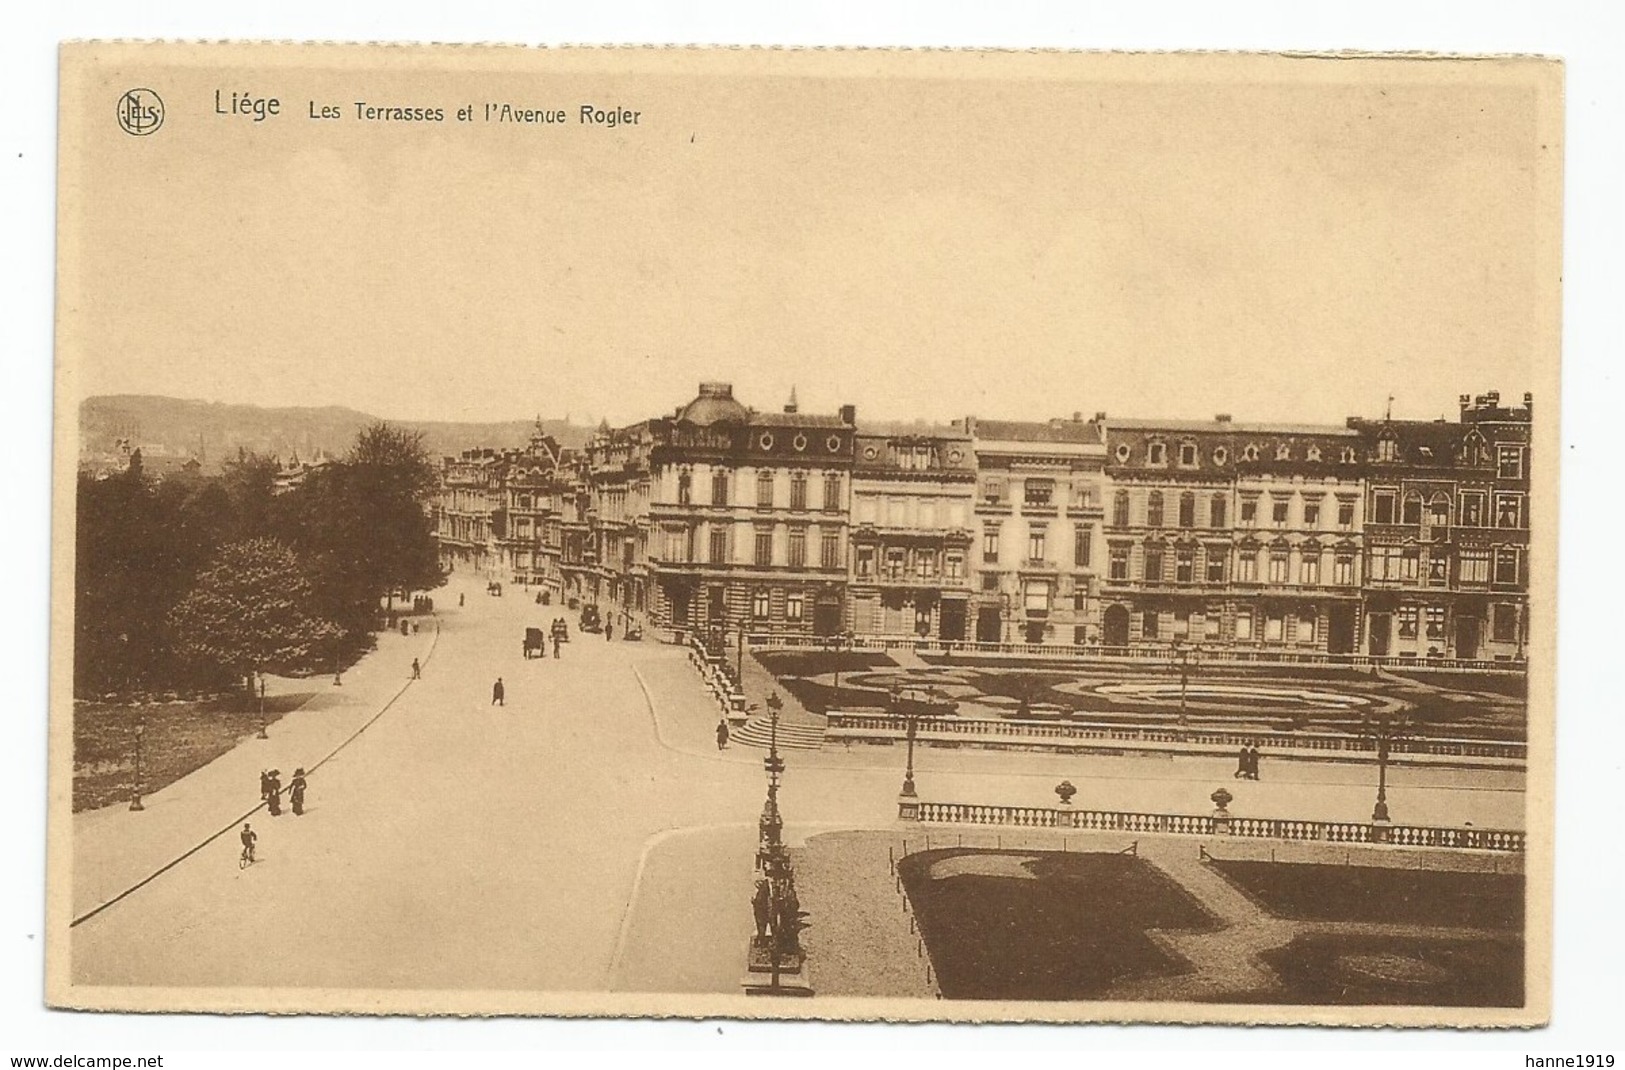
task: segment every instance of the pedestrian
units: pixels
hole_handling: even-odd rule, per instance
[[[302,815],[304,811],[304,801],[307,787],[305,770],[301,767],[296,769],[289,786],[289,793],[292,812],[297,816]]]
[[[1256,743],[1250,745],[1249,752],[1249,779],[1256,781],[1259,780],[1260,759],[1261,755]]]
[[[606,622],[604,627],[604,631],[606,642],[612,641],[613,627],[612,623]]]
[[[418,634],[419,628],[419,622],[415,620],[411,622],[411,628],[412,634]]]
[[[719,720],[716,730],[716,740],[719,751],[725,749],[728,743],[730,736],[729,726],[725,717]]]
[[[461,609],[465,604],[465,593],[459,593],[459,600],[458,604]]]
[[[251,828],[249,823],[245,822],[240,834],[240,840],[243,845],[242,859],[245,864],[255,861],[255,844],[258,836]]]
[[[499,676],[493,685],[492,692],[492,705],[505,706],[505,691],[502,679]]]
[[[1238,765],[1236,770],[1233,775],[1233,779],[1244,778],[1248,778],[1249,774],[1250,753],[1246,744],[1243,744],[1238,753]]]
[[[419,658],[414,658],[412,661],[412,679],[416,680],[421,678],[421,668]]]
[[[270,776],[268,770],[262,770],[259,780],[259,792],[262,802],[268,802],[270,794]]]
[[[269,812],[273,816],[280,816],[281,810],[281,787],[279,770],[273,769],[269,772],[267,784],[268,792],[266,800]]]

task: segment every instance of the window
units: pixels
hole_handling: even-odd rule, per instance
[[[1244,526],[1255,526],[1257,522],[1257,497],[1242,497],[1240,505],[1240,523]]]
[[[786,621],[798,622],[804,620],[804,595],[800,592],[792,592],[786,595]]]
[[[1145,584],[1157,584],[1161,582],[1163,577],[1163,553],[1160,546],[1149,545],[1144,549],[1142,574]]]
[[[1271,521],[1274,528],[1283,528],[1287,527],[1290,501],[1286,498],[1272,497]]]
[[[1402,577],[1402,548],[1393,546],[1372,547],[1370,558],[1370,579],[1374,581],[1399,581]]]
[[[1191,528],[1195,526],[1195,498],[1194,494],[1188,492],[1181,494],[1179,502],[1179,527],[1184,528]]]
[[[1091,565],[1091,529],[1081,524],[1074,526],[1074,562],[1076,566],[1085,567]]]
[[[1495,550],[1494,583],[1504,585],[1516,585],[1519,581],[1519,550],[1515,547],[1499,547]]]
[[[997,563],[999,559],[1000,530],[998,524],[984,526],[983,539],[983,561],[989,563]]]
[[[1179,445],[1179,464],[1184,467],[1194,467],[1197,463],[1197,448],[1194,442],[1184,442]]]
[[[1420,548],[1412,546],[1404,548],[1400,556],[1400,578],[1405,582],[1414,583],[1419,579]]]
[[[1087,594],[1081,590],[1075,590],[1073,596],[1073,608],[1074,612],[1081,613],[1085,611],[1087,607]]]
[[[1045,560],[1046,538],[1046,528],[1042,525],[1033,525],[1029,528],[1028,555],[1028,561],[1039,562]]]
[[[1485,509],[1485,496],[1483,492],[1473,491],[1463,491],[1459,497],[1459,508],[1460,524],[1463,526],[1480,527],[1484,525]]]
[[[1191,615],[1188,610],[1179,610],[1173,614],[1173,638],[1177,640],[1187,639],[1190,633]]]
[[[935,553],[927,550],[920,549],[915,551],[914,556],[915,574],[918,579],[929,579],[935,570]]]
[[[1210,502],[1210,527],[1214,529],[1223,529],[1226,525],[1226,498],[1221,495],[1215,495]]]
[[[1334,559],[1334,584],[1341,586],[1350,586],[1354,584],[1354,558],[1352,554],[1339,553]]]
[[[1255,444],[1248,444],[1243,448],[1242,455],[1243,460],[1247,462],[1256,462],[1259,457],[1259,447]]]
[[[1462,550],[1458,559],[1458,578],[1461,583],[1483,584],[1489,582],[1490,562],[1490,553],[1486,550]]]
[[[1005,496],[1005,480],[996,478],[989,478],[982,481],[982,499],[984,503],[994,505],[1002,503]]]
[[[1400,638],[1408,638],[1413,639],[1418,636],[1419,620],[1419,608],[1414,605],[1406,605],[1400,607],[1398,615],[1398,633]]]
[[[842,491],[842,480],[839,473],[829,473],[824,476],[823,487],[823,511],[828,512],[837,512],[841,509]]]
[[[728,504],[729,494],[729,478],[726,470],[718,469],[712,473],[712,504],[718,506],[724,506]]]
[[[957,552],[952,552],[945,555],[944,560],[944,577],[949,580],[958,580],[962,578],[964,573],[963,562],[963,555]]]
[[[1316,445],[1309,445],[1306,451],[1306,460],[1310,462],[1318,462],[1322,460],[1322,451],[1320,446]]]
[[[687,562],[689,557],[686,551],[689,541],[688,530],[682,527],[671,527],[664,530],[664,560],[678,563]]]
[[[1125,545],[1112,545],[1110,549],[1108,578],[1112,580],[1127,581],[1129,574],[1129,568],[1130,548]]]
[[[1429,553],[1427,575],[1429,584],[1439,586],[1448,585],[1448,558],[1441,552],[1436,551]]]
[[[755,620],[767,620],[770,614],[770,597],[767,588],[759,588],[753,593],[752,604],[752,615]]]
[[[1264,638],[1266,642],[1278,643],[1283,641],[1284,635],[1285,617],[1278,613],[1268,613],[1265,618]]]
[[[1339,457],[1340,463],[1347,464],[1355,463],[1356,459],[1356,450],[1352,447],[1344,447],[1340,448]]]
[[[678,505],[691,505],[691,492],[692,478],[689,472],[684,471],[679,474],[677,487],[678,493]]]
[[[1420,495],[1412,493],[1404,498],[1401,523],[1407,525],[1420,525],[1422,513],[1422,501]]]
[[[1391,462],[1397,460],[1397,440],[1391,436],[1380,437],[1377,447],[1377,460],[1383,462]]]
[[[797,472],[792,475],[790,489],[791,493],[790,500],[790,508],[794,511],[805,511],[807,507],[807,479],[805,473]]]
[[[1320,500],[1305,500],[1303,508],[1303,526],[1310,530],[1318,530],[1320,525],[1321,504]]]
[[[1275,450],[1275,461],[1289,461],[1291,458],[1291,446],[1287,443],[1279,443]]]
[[[1121,528],[1129,526],[1129,493],[1125,490],[1119,490],[1114,494],[1113,505],[1113,526]]]
[[[1077,624],[1074,628],[1074,634],[1073,639],[1074,645],[1082,646],[1087,642],[1088,632],[1087,626]]]
[[[758,566],[770,566],[772,562],[772,552],[773,534],[771,528],[756,528],[754,538],[754,564]]]
[[[1374,507],[1373,511],[1375,524],[1391,524],[1395,522],[1396,516],[1396,492],[1390,490],[1375,492],[1373,498]]]
[[[1243,546],[1237,557],[1236,582],[1249,584],[1257,582],[1257,570],[1258,560],[1257,551]]]
[[[1225,564],[1226,552],[1224,547],[1216,545],[1207,547],[1205,557],[1205,577],[1207,583],[1214,584],[1223,583],[1225,576]]]
[[[1155,641],[1160,635],[1160,623],[1159,614],[1155,611],[1145,611],[1142,615],[1142,638]]]
[[[1491,606],[1492,612],[1491,630],[1493,640],[1497,642],[1511,642],[1516,640],[1518,624],[1518,608],[1515,604],[1498,603]]]
[[[1193,548],[1181,548],[1176,551],[1176,583],[1187,584],[1194,582],[1194,574],[1195,552]]]
[[[981,577],[981,589],[985,592],[996,592],[1000,589],[999,575],[991,573],[984,573]]]
[[[1289,553],[1286,547],[1273,547],[1269,553],[1269,563],[1268,582],[1272,584],[1284,584],[1288,583]]]
[[[774,503],[774,476],[772,470],[764,469],[757,473],[757,507],[762,508],[771,508]]]
[[[1147,526],[1153,528],[1160,528],[1163,524],[1163,497],[1161,491],[1151,491],[1147,499]]]
[[[1235,620],[1235,639],[1239,641],[1250,641],[1253,636],[1253,616],[1251,610],[1242,610],[1237,613]]]
[[[1030,613],[1048,614],[1050,607],[1050,599],[1051,589],[1049,583],[1041,581],[1032,581],[1025,585],[1023,591],[1023,606]]]
[[[1443,641],[1446,636],[1446,609],[1442,606],[1428,606],[1425,610],[1425,618],[1426,638],[1430,641]]]
[[[1313,607],[1308,607],[1305,613],[1298,616],[1296,620],[1296,639],[1300,644],[1313,645],[1316,640],[1316,629],[1317,621]]]
[[[1448,497],[1442,493],[1436,493],[1431,497],[1428,507],[1428,524],[1432,527],[1449,527],[1451,508]]]
[[[1320,567],[1321,563],[1319,553],[1305,553],[1302,557],[1300,563],[1300,581],[1302,585],[1311,586],[1318,586],[1320,582]]]
[[[1522,451],[1521,447],[1504,445],[1497,447],[1497,477],[1503,479],[1521,479],[1523,467],[1522,458]]]
[[[821,550],[820,559],[821,567],[825,569],[834,569],[840,567],[842,563],[840,551],[839,534],[834,531],[824,531],[821,535]]]
[[[799,527],[792,527],[789,532],[789,565],[793,568],[800,568],[806,565],[806,529]]]
[[[1337,522],[1339,530],[1348,531],[1353,528],[1354,520],[1355,504],[1353,500],[1340,499],[1338,505]]]
[[[856,548],[856,563],[857,575],[862,578],[871,576],[874,569],[875,551],[873,547],[866,546]]]
[[[1048,479],[1026,479],[1024,483],[1024,502],[1025,506],[1047,507],[1052,504],[1054,489],[1053,481]]]
[[[728,529],[719,525],[713,525],[710,532],[709,561],[714,564],[726,563],[728,550]]]
[[[1523,499],[1521,495],[1512,493],[1504,494],[1499,493],[1495,495],[1496,519],[1496,526],[1504,528],[1519,528],[1523,526],[1522,507]]]
[[[1148,463],[1152,465],[1164,465],[1167,463],[1166,454],[1166,445],[1161,442],[1152,442],[1148,447]]]
[[[1205,639],[1214,640],[1219,639],[1221,635],[1221,624],[1222,620],[1220,607],[1214,606],[1208,606],[1203,619],[1204,624],[1203,635]]]

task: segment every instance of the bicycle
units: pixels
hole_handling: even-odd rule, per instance
[[[239,866],[240,869],[245,869],[256,862],[254,853],[254,849],[252,845],[245,845],[240,855]]]

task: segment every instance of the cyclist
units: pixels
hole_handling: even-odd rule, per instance
[[[245,822],[240,834],[240,839],[243,845],[241,860],[244,866],[255,861],[254,853],[257,835],[251,828],[249,823]]]

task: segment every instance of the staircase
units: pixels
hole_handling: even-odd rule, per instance
[[[748,653],[743,660],[743,678],[742,688],[748,703],[756,707],[766,724],[766,700],[770,694],[777,694],[782,702],[780,714],[781,738],[786,726],[792,725],[807,728],[816,728],[821,735],[827,718],[807,710],[794,695],[784,688],[772,674],[762,666],[753,653]]]
[[[781,750],[817,750],[823,746],[824,727],[807,724],[790,723],[781,715],[778,731],[778,745]],[[771,719],[768,715],[759,713],[750,717],[745,724],[734,730],[730,738],[731,742],[765,749],[769,747],[772,732]]]

